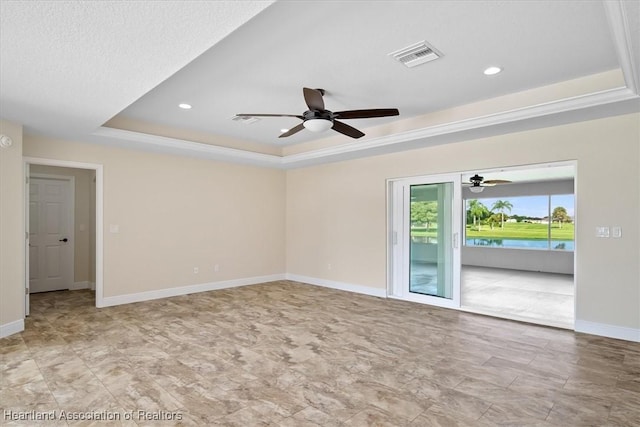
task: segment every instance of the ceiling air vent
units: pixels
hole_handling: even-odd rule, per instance
[[[391,53],[389,55],[407,67],[410,68],[438,59],[442,55],[433,48],[427,45],[426,42],[422,41]]]
[[[259,121],[260,119],[255,117],[249,116],[235,116],[231,118],[234,121],[246,124],[247,125],[252,124]]]

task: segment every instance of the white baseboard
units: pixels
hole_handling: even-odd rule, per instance
[[[287,273],[286,276],[286,280],[296,281],[329,288],[362,294],[378,297],[385,298],[387,297],[386,289],[377,288],[340,282],[317,278]]]
[[[96,286],[95,282],[90,281],[89,284],[90,289],[95,292]]]
[[[2,338],[24,331],[24,319],[20,319],[0,326],[0,338]]]
[[[605,324],[576,319],[575,324],[575,331],[578,332],[619,339],[636,342],[640,342],[640,329],[631,328]]]
[[[285,274],[273,274],[275,275],[261,276],[200,284],[136,293],[102,298],[102,303],[99,307],[106,307],[170,297],[202,292],[256,284],[280,280],[285,280]]]
[[[83,281],[79,282],[76,282],[72,284],[69,288],[69,290],[75,290],[86,289],[90,289],[90,282],[88,281]]]

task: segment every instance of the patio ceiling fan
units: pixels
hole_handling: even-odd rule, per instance
[[[489,187],[494,186],[500,184],[505,184],[510,183],[513,181],[499,179],[485,180],[484,181],[484,177],[480,176],[476,172],[476,174],[469,178],[469,182],[463,182],[463,186],[468,187],[471,192],[475,193],[479,193],[483,191],[485,187]]]
[[[374,109],[352,110],[333,112],[326,109],[323,101],[324,89],[314,89],[303,87],[303,95],[308,108],[302,115],[286,114],[250,114],[246,113],[236,114],[237,117],[295,117],[303,121],[280,135],[279,138],[288,137],[306,128],[313,132],[320,132],[328,130],[330,128],[349,137],[357,139],[365,135],[363,132],[336,119],[351,119],[372,118],[394,116],[400,115],[398,109]]]

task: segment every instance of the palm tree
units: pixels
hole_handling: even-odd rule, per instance
[[[565,222],[569,222],[570,218],[568,215],[566,208],[560,206],[555,208],[554,209],[552,215],[552,221],[558,221],[559,225],[559,228],[562,228],[562,223]]]
[[[492,210],[496,210],[501,213],[501,227],[503,230],[504,226],[504,211],[507,209],[510,213],[513,206],[509,201],[498,200],[492,205]]]
[[[468,210],[469,214],[473,217],[473,222],[474,228],[477,223],[477,230],[481,232],[481,226],[480,221],[483,217],[487,216],[488,210],[484,204],[475,199],[473,200],[469,200],[468,206]]]

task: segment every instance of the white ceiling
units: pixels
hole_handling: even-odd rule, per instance
[[[1,0],[0,5],[0,116],[23,124],[29,130],[40,133],[82,137],[87,135],[215,44],[269,5],[273,1],[223,1],[217,2],[193,1],[21,1]]]
[[[636,1],[383,1],[209,1],[116,2],[0,1],[0,117],[24,124],[26,132],[153,150],[281,167],[373,154],[512,131],[629,112],[640,109],[637,95],[640,51],[640,12]],[[224,136],[271,146],[276,144],[292,146],[320,136],[307,131],[279,140],[280,129],[297,125],[297,119],[264,119],[250,126],[230,120],[237,113],[303,113],[302,87],[324,87],[326,107],[331,110],[371,108],[399,108],[399,118],[352,120],[348,123],[365,131],[379,124],[389,124],[387,134],[368,135],[357,142],[341,136],[338,149],[278,156],[195,143],[175,136],[181,131]],[[628,87],[545,106],[532,105],[497,119],[446,123],[412,132],[394,132],[392,122],[615,69],[621,69]],[[387,54],[423,39],[444,54],[441,59],[407,70]],[[107,128],[101,126],[115,116],[176,129],[171,139]],[[505,71],[488,78],[481,73],[487,65],[500,65]],[[181,101],[194,105],[189,112],[176,108]]]
[[[402,118],[410,117],[609,70],[619,67],[602,5],[598,2],[554,1],[530,2],[466,1],[347,1],[309,2],[289,1],[276,3],[131,105],[120,114],[130,118],[267,143],[297,143],[324,136],[306,131],[279,140],[280,129],[292,127],[300,122],[295,118],[266,118],[250,126],[230,120],[237,113],[276,113],[299,114],[306,110],[301,87],[324,88],[326,107],[331,110],[374,108],[399,108]],[[408,70],[387,55],[423,39],[443,53],[443,58]],[[367,127],[394,119],[351,120],[350,125]],[[488,78],[482,72],[490,64],[505,68],[502,74]],[[181,101],[194,105],[191,111],[180,111],[177,106]]]

